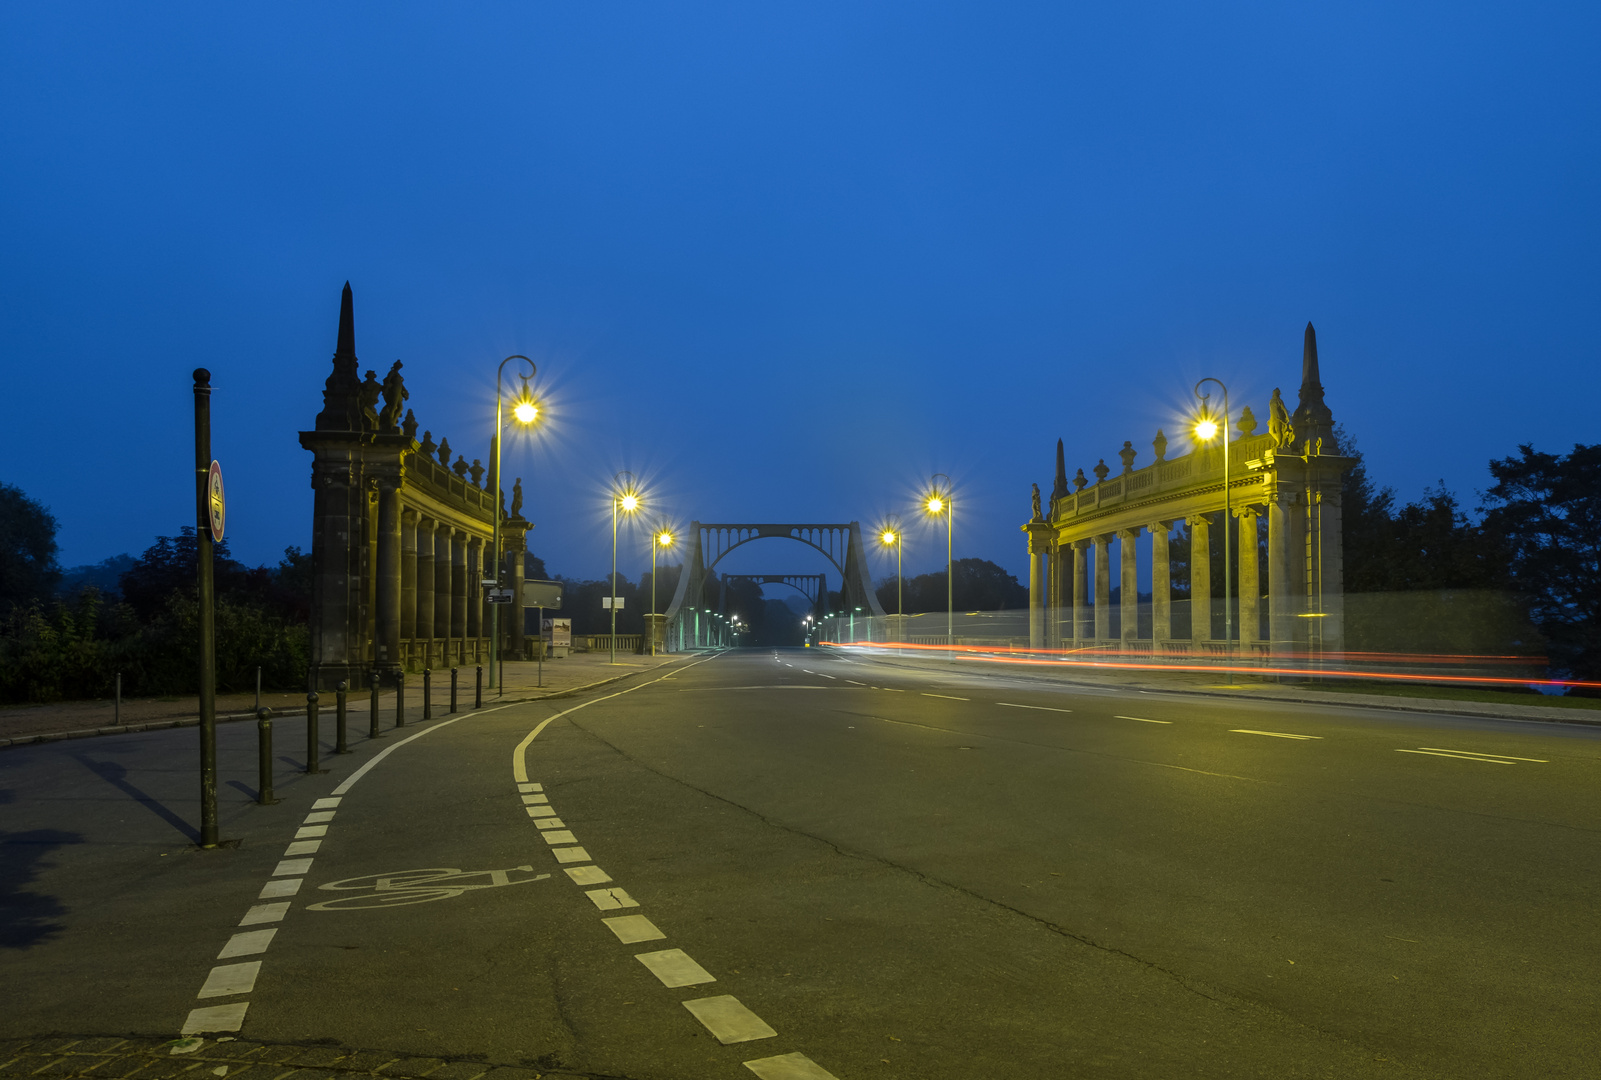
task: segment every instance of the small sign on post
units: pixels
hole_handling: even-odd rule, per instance
[[[210,531],[213,542],[220,543],[224,537],[225,515],[225,496],[221,469],[218,461],[212,460],[208,469],[207,487]]]
[[[487,599],[490,604],[511,604],[514,598],[513,594],[513,590],[504,588],[488,589]]]
[[[613,609],[622,610],[625,606],[625,597],[619,596],[614,598],[608,595],[601,598],[603,609]]]

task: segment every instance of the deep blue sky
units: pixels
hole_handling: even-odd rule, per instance
[[[527,476],[533,550],[566,575],[601,576],[610,554],[605,482],[620,467],[650,478],[652,504],[676,519],[863,521],[906,507],[935,470],[958,483],[957,554],[990,557],[1023,576],[1029,483],[1049,488],[1055,440],[1065,436],[1070,473],[1134,440],[1146,464],[1157,426],[1173,435],[1191,385],[1218,376],[1261,416],[1276,384],[1294,404],[1304,323],[1317,323],[1328,404],[1358,437],[1376,479],[1412,499],[1440,478],[1475,505],[1491,456],[1596,441],[1600,9],[1592,3],[852,3],[828,4],[12,4],[0,9],[0,330],[6,390],[3,477],[53,508],[67,565],[140,549],[192,519],[190,369],[210,366],[235,553],[254,563],[310,541],[309,459],[294,434],[312,424],[333,347],[340,285],[353,282],[363,368],[402,359],[421,425],[486,459],[494,366],[509,352],[535,357],[556,418],[544,442],[512,451],[507,472]],[[798,545],[753,545],[740,570],[815,570]],[[906,550],[909,573],[940,560],[934,537],[919,532]],[[647,558],[636,539],[621,563],[634,576]]]

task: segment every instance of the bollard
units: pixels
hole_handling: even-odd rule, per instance
[[[336,744],[335,753],[340,754],[345,754],[350,752],[347,741],[347,695],[348,683],[341,680],[336,687]]]
[[[423,707],[422,716],[423,720],[431,720],[431,669],[425,667],[423,674]]]
[[[307,693],[307,750],[306,773],[313,774],[318,772],[319,754],[318,709],[319,696],[316,692]]]
[[[404,702],[405,692],[404,671],[396,673],[396,716],[395,727],[398,729],[404,726],[405,714],[405,707]]]
[[[477,665],[476,670],[475,700],[474,709],[482,708],[483,670],[482,665]]]
[[[266,708],[259,708],[256,713],[258,721],[258,805],[270,805],[276,803],[273,790],[272,733],[271,712]]]
[[[458,707],[457,703],[458,699],[458,669],[453,666],[450,670],[451,679],[450,686],[450,700],[449,713],[454,714],[458,711]]]
[[[121,672],[116,672],[115,689],[114,723],[121,725],[120,715],[121,693],[122,676]]]
[[[258,665],[256,669],[255,694],[255,709],[259,712],[261,704],[262,668]]]
[[[379,710],[379,677],[376,673],[372,675],[370,702],[370,726],[369,737],[375,739],[381,737]]]

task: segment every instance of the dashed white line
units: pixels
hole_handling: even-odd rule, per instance
[[[970,698],[926,692],[922,692],[921,696],[951,700],[964,701],[969,701]]]
[[[190,1013],[180,1035],[190,1035],[205,1032],[239,1031],[250,1002],[246,1001],[194,1009]]]
[[[1497,759],[1535,763],[1549,763],[1548,759],[1533,759],[1513,756],[1472,751],[1466,751],[1443,748],[1423,747],[1419,750],[1440,753],[1471,756],[1476,758]]]
[[[261,960],[229,965],[223,965],[212,968],[197,997],[206,998],[248,993],[252,991],[261,967]]]
[[[557,817],[535,818],[535,823],[536,827],[542,830],[547,829],[565,829],[566,827],[561,818]]]
[[[294,837],[296,840],[300,840],[327,836],[328,825],[310,825],[299,828]]]
[[[660,980],[665,987],[672,988],[701,984],[717,981],[713,976],[680,949],[672,949],[652,953],[636,954],[636,958]]]
[[[269,899],[279,897],[297,895],[304,879],[298,878],[270,879],[263,887],[258,895],[258,899]]]
[[[281,860],[273,872],[273,876],[304,875],[310,870],[313,860],[309,859],[289,859]]]
[[[835,1076],[799,1052],[744,1062],[744,1066],[752,1072],[761,1080],[838,1080]]]
[[[278,931],[277,926],[269,929],[243,932],[232,935],[223,949],[218,955],[217,959],[226,959],[242,956],[253,955],[264,952]]]
[[[521,801],[526,805],[534,805],[545,804],[549,802],[548,796],[543,794],[522,794]]]
[[[1064,713],[1072,713],[1072,709],[1021,704],[1004,702],[996,702],[995,704],[1001,706],[1034,710],[1039,711],[1050,711]]]
[[[713,997],[684,1001],[683,1005],[724,1045],[775,1037],[778,1033],[730,994]]]
[[[238,925],[245,926],[282,921],[290,906],[289,901],[253,905]]]
[[[1264,731],[1249,729],[1228,729],[1233,733],[1242,733],[1299,740],[1318,740],[1324,737],[1298,734]]]
[[[622,944],[631,944],[639,942],[665,939],[666,935],[644,915],[629,915],[608,918],[601,920],[617,937]]]
[[[553,846],[576,843],[576,837],[569,830],[553,830],[542,833],[543,838],[547,844]],[[577,856],[565,860],[559,852],[557,856],[559,861],[577,861]],[[582,849],[572,849],[577,851]]]
[[[304,820],[304,824],[310,825],[311,824],[331,822],[335,817],[336,812],[332,810],[309,813]]]
[[[554,807],[547,804],[539,804],[525,807],[527,815],[533,818],[549,817],[557,815]]]
[[[638,907],[638,903],[622,888],[603,888],[587,890],[585,894],[599,910],[615,910],[623,908]]]
[[[578,885],[591,885],[602,884],[614,880],[598,866],[591,865],[564,869],[565,873]]]
[[[1114,718],[1149,723],[1169,725],[1174,722],[1163,720],[1159,720],[1114,714]]]
[[[559,863],[588,862],[592,859],[583,847],[568,847],[566,848],[555,848],[554,853],[555,857]],[[546,833],[547,843],[553,843],[557,842],[549,839],[555,833]]]
[[[290,844],[286,849],[285,855],[290,856],[315,854],[320,848],[321,840],[300,840]]]

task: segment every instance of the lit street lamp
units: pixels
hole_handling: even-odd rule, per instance
[[[930,491],[925,501],[925,508],[928,513],[937,517],[943,514],[947,523],[947,582],[948,604],[947,639],[949,648],[954,648],[954,585],[952,552],[953,528],[953,507],[950,478],[945,474],[933,474]],[[943,490],[939,483],[942,478],[944,482]]]
[[[903,546],[902,533],[898,526],[886,528],[881,532],[880,541],[887,546],[893,544],[896,550],[897,558],[897,641],[904,641],[904,617],[902,555]]]
[[[650,630],[651,638],[651,656],[656,656],[656,638],[655,631],[657,554],[658,550],[668,548],[673,542],[673,538],[670,532],[664,529],[656,533],[652,538],[651,610]]]
[[[1223,523],[1225,586],[1225,654],[1232,653],[1233,646],[1231,542],[1230,535],[1231,511],[1229,481],[1229,435],[1230,411],[1227,388],[1220,380],[1208,377],[1197,383],[1194,391],[1201,405],[1193,433],[1204,443],[1221,434],[1223,457],[1223,485],[1225,508]],[[1210,412],[1209,393],[1203,393],[1200,387],[1209,382],[1214,383],[1221,389],[1223,410],[1220,423]],[[1210,619],[1210,611],[1205,616]]]
[[[624,471],[614,474],[612,518],[613,543],[610,588],[611,593],[610,648],[610,663],[616,664],[616,615],[617,607],[616,586],[617,540],[619,511],[631,514],[639,508],[639,501],[635,478],[631,472]]]
[[[514,419],[525,426],[534,423],[538,416],[538,406],[527,383],[536,373],[536,365],[527,356],[513,355],[504,359],[497,370],[496,413],[491,448],[491,488],[494,505],[492,511],[494,521],[490,563],[492,574],[485,575],[485,583],[498,590],[503,587],[500,544],[502,491],[501,487],[500,452],[503,402],[502,381],[505,366],[514,361],[526,363],[529,370],[527,375],[517,372],[523,384],[512,410]],[[500,603],[491,603],[490,661],[490,687],[503,693],[503,678],[499,678],[499,617]],[[520,597],[513,597],[513,607],[520,612]]]

